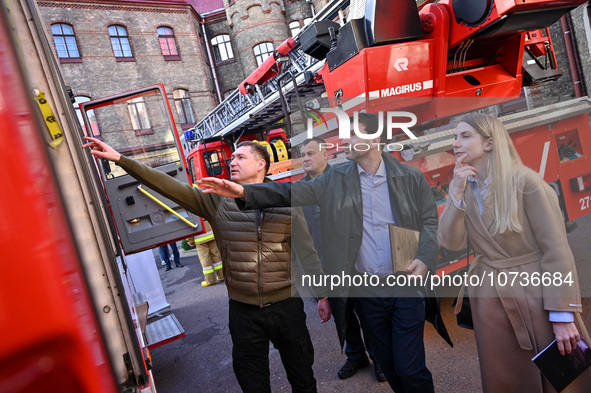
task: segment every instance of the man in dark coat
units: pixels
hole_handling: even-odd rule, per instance
[[[378,382],[386,381],[385,375],[376,360],[366,338],[364,343],[360,326],[354,310],[354,299],[349,299],[346,306],[349,317],[347,323],[345,335],[345,353],[348,359],[338,372],[339,379],[346,379],[352,377],[359,369],[368,367],[370,357],[374,364],[374,373]],[[303,169],[307,175],[299,181],[310,181],[326,172],[331,168],[325,142],[322,138],[314,137],[301,142],[300,155]],[[319,205],[301,206],[310,233],[322,264],[324,264],[322,254],[322,232]],[[366,355],[366,350],[369,356]]]

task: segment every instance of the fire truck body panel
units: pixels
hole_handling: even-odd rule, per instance
[[[191,175],[191,179],[193,183],[204,177],[218,177],[228,179],[230,175],[229,166],[229,160],[232,153],[232,149],[230,145],[224,141],[218,141],[200,144],[188,153],[188,159]]]
[[[116,392],[155,392],[148,347],[185,335],[180,324],[171,336],[148,339],[151,323],[147,323],[148,304],[129,277],[132,271],[120,247],[110,208],[97,173],[96,163],[88,151],[82,151],[82,131],[49,44],[34,0],[18,0],[4,6],[0,14],[0,42],[2,66],[0,70],[0,124],[3,130],[0,134],[0,177],[5,188],[0,229],[7,270],[0,281],[1,323],[0,366],[0,386],[10,392]],[[150,254],[151,263],[141,269],[157,271]]]
[[[61,392],[109,392],[117,389],[87,286],[59,193],[30,109],[25,109],[29,102],[17,98],[16,91],[25,92],[24,86],[19,89],[11,69],[3,62],[3,81],[11,80],[12,89],[2,89],[3,101],[0,124],[5,132],[0,133],[0,153],[3,158],[2,176],[6,197],[2,204],[2,216],[1,235],[6,269],[1,287],[2,310],[1,335],[4,339],[0,348],[0,381],[4,387],[21,387],[23,392],[44,392],[52,386],[60,386]],[[24,309],[23,302],[31,306]],[[56,264],[47,261],[61,261]],[[17,297],[19,301],[10,300]]]
[[[84,260],[101,260],[99,248],[91,216],[97,213],[80,206],[88,198],[83,189],[85,184],[75,166],[79,164],[71,159],[69,142],[64,140],[61,150],[64,154],[48,157],[45,145],[51,138],[31,106],[30,94],[32,87],[47,94],[45,98],[54,109],[58,121],[63,126],[65,118],[60,110],[63,103],[53,99],[53,93],[61,88],[47,63],[52,61],[39,52],[38,42],[26,40],[19,41],[20,52],[12,46],[9,24],[2,12],[0,42],[3,55],[0,70],[2,103],[0,107],[2,174],[5,199],[2,204],[2,243],[8,268],[0,286],[2,305],[0,360],[2,366],[0,385],[14,392],[47,392],[59,385],[62,392],[108,392],[117,390],[117,385],[127,380],[128,376],[114,373],[102,329],[112,332],[112,344],[126,352],[117,310],[119,306],[103,282],[99,289],[91,282],[86,282],[89,272],[105,276],[104,266],[84,266]],[[25,21],[25,15],[30,11],[25,3],[12,2],[11,14],[19,36],[37,33],[33,20]],[[24,52],[27,71],[35,70],[33,79],[26,85],[17,60]],[[112,309],[112,313],[100,322],[95,310],[98,305]],[[78,215],[87,216],[82,221]]]

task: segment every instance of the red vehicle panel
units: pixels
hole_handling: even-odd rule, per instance
[[[12,52],[9,34],[3,32],[0,36],[0,50],[3,54],[0,70],[0,98],[3,103],[0,107],[0,131],[1,182],[5,190],[0,208],[2,223],[0,227],[0,241],[5,269],[0,280],[0,336],[2,340],[0,347],[0,385],[3,391],[30,393],[55,391],[56,386],[63,393],[93,392],[100,393],[117,391],[106,349],[103,344],[100,330],[62,204],[60,196],[42,140],[42,128],[38,127],[15,56],[4,55]]]

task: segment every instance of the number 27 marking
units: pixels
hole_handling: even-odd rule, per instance
[[[589,208],[590,206],[590,196],[586,196],[586,197],[580,199],[579,201],[581,204],[581,210],[584,210]]]

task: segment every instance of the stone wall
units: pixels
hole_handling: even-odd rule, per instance
[[[276,49],[289,35],[288,27],[286,23],[285,8],[283,0],[241,0],[227,3],[226,14],[232,30],[241,64],[243,74],[246,76],[253,72],[257,67],[253,48],[257,45],[264,42],[271,42]]]
[[[591,43],[591,32],[590,23],[591,5],[585,4],[575,9],[571,14],[572,31],[578,55],[578,60],[581,73],[580,77],[584,88],[584,94],[589,95],[591,91],[591,57],[590,53]]]

